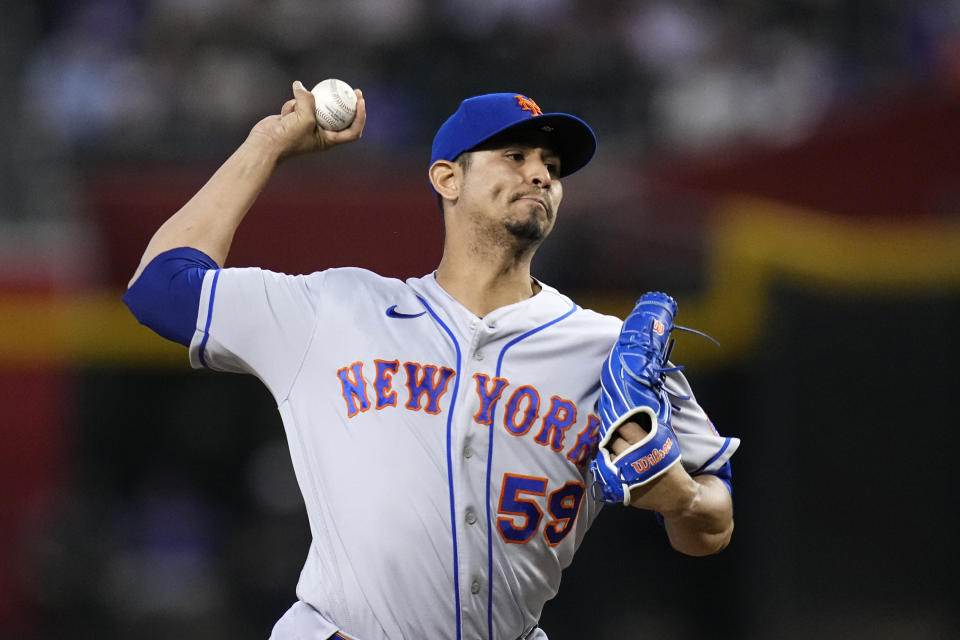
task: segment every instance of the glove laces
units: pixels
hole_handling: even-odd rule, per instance
[[[626,338],[625,342],[634,349],[642,349],[647,360],[652,365],[637,374],[625,361],[623,350],[618,355],[621,367],[634,381],[652,389],[660,387],[671,397],[683,400],[689,400],[690,396],[671,389],[663,384],[668,373],[684,371],[684,365],[663,366],[669,361],[676,341],[672,336],[662,347],[657,344],[661,342],[662,337],[655,333],[651,325],[645,330],[632,330],[624,331],[621,338]],[[720,343],[707,333],[684,326],[674,325],[670,331],[681,331],[699,336],[719,347]],[[679,412],[681,408],[673,406],[674,410]]]

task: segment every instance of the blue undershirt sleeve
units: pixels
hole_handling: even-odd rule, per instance
[[[733,492],[732,487],[732,468],[729,459],[724,465],[715,471],[705,472],[700,475],[713,475],[719,478],[724,484],[732,495]]]
[[[123,301],[140,323],[155,331],[158,335],[188,347],[195,331],[204,275],[208,270],[220,268],[215,261],[203,252],[189,247],[180,247],[161,253],[150,262],[123,297]]]

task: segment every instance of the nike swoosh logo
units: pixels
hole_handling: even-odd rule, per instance
[[[419,317],[425,314],[425,311],[415,314],[411,314],[400,312],[396,310],[397,305],[393,305],[386,310],[386,316],[391,318],[406,319],[410,319]]]

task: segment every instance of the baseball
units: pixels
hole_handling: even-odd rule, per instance
[[[316,107],[315,111],[317,122],[322,129],[333,131],[338,131],[349,127],[356,114],[357,97],[352,87],[343,81],[336,79],[326,79],[317,84],[311,91],[315,99]]]

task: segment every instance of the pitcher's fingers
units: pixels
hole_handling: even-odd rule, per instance
[[[365,104],[361,97],[358,101],[356,113],[350,127],[337,131],[322,130],[321,133],[325,140],[330,144],[340,144],[354,141],[360,138],[365,124],[366,116]]]
[[[304,109],[313,112],[315,109],[315,99],[311,91],[307,89],[300,81],[295,81],[293,84],[293,89],[294,97],[297,101]]]
[[[345,139],[357,139],[361,137],[365,124],[367,115],[365,102],[361,89],[354,89],[357,96],[356,112],[354,119],[349,127],[340,132]]]
[[[295,110],[296,103],[296,99],[291,99],[286,102],[283,105],[280,113],[281,117],[287,115],[291,113]]]
[[[630,421],[620,426],[617,432],[618,436],[624,439],[631,444],[639,442],[647,435],[647,432],[634,422]]]
[[[357,97],[356,115],[354,121],[351,125],[352,126],[356,125],[362,133],[367,117],[365,100],[362,91],[359,89],[354,89]]]
[[[629,448],[630,444],[628,441],[616,434],[607,445],[607,447],[613,454],[615,459],[624,451]]]

